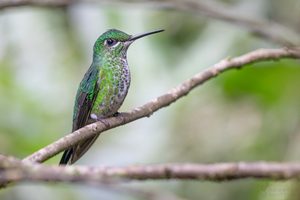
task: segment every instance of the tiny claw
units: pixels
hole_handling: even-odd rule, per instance
[[[117,117],[122,114],[119,112],[117,112],[113,114],[112,117]]]
[[[113,117],[126,117],[130,114],[127,112],[118,112],[114,114]]]
[[[128,113],[124,112],[117,112],[112,116],[115,117],[120,117],[123,123],[125,123],[126,119],[125,121],[126,116],[128,116]]]

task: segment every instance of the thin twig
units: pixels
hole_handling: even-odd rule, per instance
[[[162,0],[168,5],[163,5],[176,10],[180,10],[204,15],[208,17],[224,21],[241,26],[248,30],[257,36],[268,40],[284,46],[295,46],[300,45],[300,33],[285,26],[268,20],[261,19],[253,15],[252,16],[246,15],[234,8],[218,1],[209,1],[187,0]],[[160,0],[156,0],[156,2],[160,2]]]
[[[275,60],[285,58],[289,58],[300,59],[300,48],[295,48],[291,49],[285,48],[279,49],[262,49],[251,52],[238,57],[225,59],[217,63],[213,66],[195,75],[191,78],[185,81],[176,87],[170,90],[166,93],[141,106],[134,109],[128,113],[124,113],[119,116],[106,119],[86,126],[68,135],[41,149],[24,159],[24,161],[38,162],[42,162],[50,158],[71,146],[76,144],[81,141],[107,130],[136,120],[144,117],[148,117],[160,109],[168,106],[176,101],[180,98],[188,94],[191,90],[209,80],[210,79],[215,77],[227,70],[241,68],[248,64],[255,63],[261,61]]]
[[[247,29],[252,33],[259,37],[269,40],[281,45],[286,46],[300,46],[300,34],[294,30],[283,25],[273,22],[269,20],[260,19],[253,15],[252,16],[246,15],[234,8],[218,1],[181,0],[147,0],[143,1],[137,0],[85,0],[81,2],[88,3],[94,3],[117,4],[124,3],[138,5],[138,4],[147,5],[157,8],[179,10],[179,11],[192,12],[196,14],[201,14],[208,17],[219,20],[224,21],[241,26]],[[71,5],[75,2],[80,2],[79,0],[0,0],[0,9],[19,6],[29,5],[33,6],[56,7]]]

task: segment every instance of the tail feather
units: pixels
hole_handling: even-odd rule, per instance
[[[73,148],[72,148],[65,150],[61,159],[59,163],[59,165],[67,165],[69,162],[72,156],[73,152]]]
[[[87,150],[91,147],[94,142],[95,142],[99,135],[97,135],[95,136],[85,140],[74,146],[64,151],[63,155],[60,161],[59,165],[65,165],[72,164],[75,162],[85,154]]]

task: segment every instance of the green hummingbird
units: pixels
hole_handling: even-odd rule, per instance
[[[130,84],[131,77],[127,60],[127,51],[129,46],[136,40],[143,37],[164,31],[162,29],[133,36],[116,29],[110,29],[101,35],[96,41],[93,48],[93,59],[92,63],[82,80],[77,91],[73,113],[73,121],[72,132],[94,121],[110,117],[118,113],[118,110],[122,104],[127,94]],[[60,165],[68,164],[72,164],[78,160],[91,146],[94,143],[98,136],[96,135],[77,144],[64,151],[63,155],[60,161]]]

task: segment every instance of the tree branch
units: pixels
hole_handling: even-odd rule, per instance
[[[109,4],[117,3],[138,4],[143,4],[141,5],[149,4],[150,6],[157,7],[165,9],[170,9],[188,12],[192,12],[197,14],[201,14],[211,18],[239,25],[247,29],[251,32],[260,37],[274,42],[281,45],[286,46],[300,46],[300,33],[293,30],[280,24],[262,19],[260,19],[255,16],[250,17],[240,12],[234,8],[223,3],[215,1],[208,1],[186,0],[148,0],[144,1],[136,0],[102,0],[98,1],[92,0],[82,1],[82,2],[95,3],[97,2]],[[42,6],[51,7],[66,6],[79,1],[77,0],[0,0],[0,9],[11,7],[28,5],[35,6]]]
[[[12,7],[27,6],[25,5],[36,6],[55,7],[58,7],[70,5],[70,4],[75,1],[69,0],[0,0],[0,9],[2,9]]]
[[[300,179],[300,163],[289,163],[259,162],[249,163],[245,162],[231,163],[205,164],[168,164],[146,165],[138,165],[123,167],[98,167],[76,166],[47,166],[43,164],[31,163],[26,163],[11,157],[0,156],[0,183],[15,182],[31,181],[44,182],[75,182],[95,184],[103,184],[120,183],[125,181],[140,180],[166,180],[170,179],[191,180],[215,181],[215,182],[245,178],[254,178],[275,180]]]
[[[52,157],[60,152],[77,143],[109,129],[131,122],[144,117],[150,117],[155,112],[162,108],[168,106],[189,93],[193,89],[214,77],[215,77],[227,70],[241,68],[248,64],[255,63],[261,61],[275,60],[285,58],[289,58],[300,59],[300,48],[283,48],[281,49],[262,49],[251,52],[238,57],[225,59],[217,63],[213,66],[195,75],[181,84],[167,92],[167,93],[156,98],[142,106],[138,107],[127,113],[123,113],[119,116],[105,119],[86,126],[72,133],[41,149],[24,159],[24,161],[38,162],[42,162]]]

